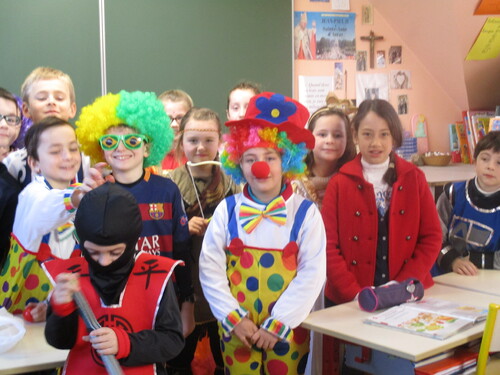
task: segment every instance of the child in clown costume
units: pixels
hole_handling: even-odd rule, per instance
[[[185,262],[186,266],[175,268],[175,278],[183,322],[184,335],[187,336],[194,328],[194,297],[189,265],[189,236],[188,223],[179,189],[171,180],[151,173],[146,167],[159,164],[171,147],[174,136],[162,103],[153,92],[132,92],[122,91],[117,94],[111,93],[97,99],[90,105],[84,107],[76,125],[76,133],[83,152],[90,157],[93,163],[105,162],[111,167],[112,177],[106,177],[134,195],[141,211],[144,225],[136,247],[136,251],[143,251],[150,254],[164,256]],[[105,181],[100,173],[104,163],[100,163],[88,173],[101,183]]]
[[[226,146],[221,158],[224,169],[237,182],[246,182],[243,192],[227,198],[219,204],[207,229],[200,257],[200,279],[204,294],[219,324],[224,362],[227,374],[304,374],[307,361],[309,341],[308,332],[298,326],[307,316],[320,292],[325,279],[325,232],[320,213],[314,204],[293,192],[289,180],[304,172],[304,156],[314,145],[314,137],[304,126],[308,117],[308,110],[296,101],[283,95],[266,92],[252,97],[244,119],[226,122],[230,132],[225,136]]]
[[[85,184],[74,184],[74,178],[81,164],[81,159],[75,132],[72,125],[66,121],[55,117],[47,117],[28,130],[26,138],[28,163],[36,175],[19,196],[19,203],[16,210],[10,249],[4,266],[0,271],[0,280],[1,290],[0,305],[15,314],[19,314],[29,305],[33,321],[45,321],[46,304],[41,302],[47,299],[51,286],[41,267],[42,262],[52,259],[66,259],[72,256],[79,256],[73,234],[74,230],[73,221],[76,209],[83,194],[91,189],[92,182],[89,178]]]

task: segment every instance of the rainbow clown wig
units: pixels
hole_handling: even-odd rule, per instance
[[[76,123],[76,133],[83,152],[90,157],[93,163],[104,161],[104,155],[99,143],[99,138],[107,133],[108,129],[115,126],[127,126],[135,129],[139,134],[146,135],[149,139],[149,155],[144,160],[144,167],[157,165],[162,161],[165,155],[171,148],[174,136],[173,131],[170,126],[170,119],[166,114],[162,103],[153,92],[132,92],[120,91],[119,94],[108,94],[98,98],[91,104],[82,108],[81,114]]]
[[[226,122],[230,132],[224,136],[225,148],[221,156],[222,167],[237,183],[246,182],[239,165],[242,155],[247,149],[259,147],[276,149],[281,155],[283,173],[285,178],[291,179],[305,173],[306,166],[304,160],[308,150],[314,148],[314,137],[310,131],[305,128],[309,115],[308,110],[300,103],[283,95],[269,92],[265,92],[251,98],[244,119]]]

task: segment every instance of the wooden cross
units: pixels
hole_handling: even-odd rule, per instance
[[[378,40],[382,40],[384,36],[375,36],[374,32],[372,31],[371,30],[369,36],[361,36],[360,39],[365,41],[369,41],[370,43],[370,68],[373,69],[374,67],[374,54],[375,56],[374,49],[375,41]]]

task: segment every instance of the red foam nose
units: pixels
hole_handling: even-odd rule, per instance
[[[268,164],[264,161],[256,161],[258,162],[254,162],[251,168],[251,171],[254,176],[259,179],[266,178],[268,177],[270,172],[270,168]]]

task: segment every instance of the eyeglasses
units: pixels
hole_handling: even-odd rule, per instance
[[[169,117],[171,121],[172,122],[176,121],[178,125],[179,124],[180,124],[184,116],[180,116],[180,115],[176,117],[175,118],[170,116]]]
[[[148,144],[149,140],[148,137],[144,135],[138,134],[130,134],[116,135],[108,134],[100,137],[99,142],[102,149],[106,151],[110,151],[115,150],[118,146],[121,140],[127,149],[134,150],[140,148],[143,142]]]
[[[18,126],[21,122],[21,117],[14,115],[4,115],[0,114],[0,123],[4,118],[6,122],[9,126]]]

